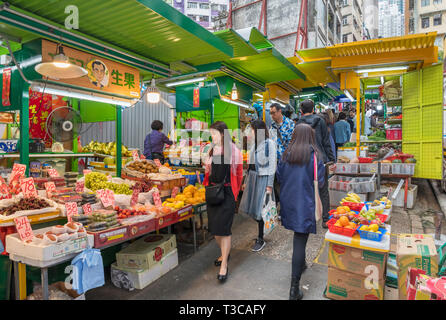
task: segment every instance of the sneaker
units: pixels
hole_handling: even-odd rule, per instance
[[[258,252],[262,250],[265,246],[266,242],[265,241],[261,239],[257,239],[251,250],[254,252]]]
[[[327,222],[322,222],[322,228],[327,229],[328,229],[328,227]]]

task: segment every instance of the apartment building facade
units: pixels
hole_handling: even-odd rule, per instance
[[[366,39],[364,31],[364,27],[363,12],[364,4],[363,0],[341,0],[342,31],[342,43],[357,41],[360,41]]]
[[[405,0],[379,0],[379,37],[392,37],[401,36],[405,34]]]
[[[416,33],[432,32],[437,31],[437,38],[435,43],[439,48],[443,48],[443,40],[446,34],[446,0],[421,0],[416,2],[416,11],[419,18],[414,21]]]

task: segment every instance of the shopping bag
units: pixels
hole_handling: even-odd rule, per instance
[[[321,201],[319,194],[318,179],[318,164],[317,159],[315,153],[314,156],[314,185],[315,205],[315,218],[316,222],[320,220],[322,217],[322,211],[323,209]]]
[[[268,235],[278,224],[277,215],[277,209],[275,200],[274,193],[266,193],[264,202],[262,210],[262,218],[264,222],[264,235]]]

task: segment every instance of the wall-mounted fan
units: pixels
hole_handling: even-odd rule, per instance
[[[46,123],[46,130],[48,135],[54,140],[58,142],[64,142],[72,140],[78,136],[82,133],[82,119],[80,113],[76,110],[70,107],[60,107],[53,110],[48,117]]]

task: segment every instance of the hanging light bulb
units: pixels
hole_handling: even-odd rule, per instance
[[[234,100],[238,100],[238,93],[237,88],[235,82],[234,82],[232,90],[231,99]]]
[[[68,57],[64,53],[62,45],[58,45],[58,54],[53,57],[53,61],[40,63],[36,65],[35,70],[40,74],[47,77],[57,79],[63,79],[78,78],[87,75],[89,72],[80,66],[70,63]]]
[[[148,103],[155,104],[160,102],[161,96],[160,92],[156,86],[155,80],[156,79],[152,78],[150,87],[147,89],[146,98]]]

